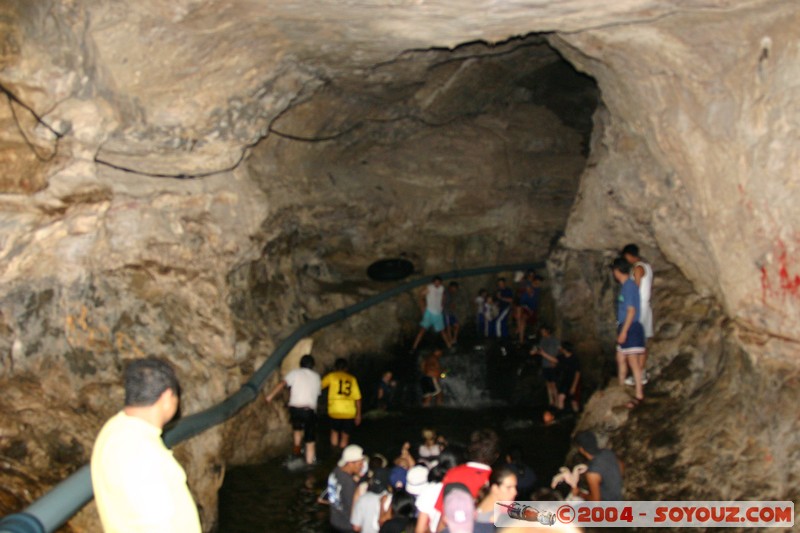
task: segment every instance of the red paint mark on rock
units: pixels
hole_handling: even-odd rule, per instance
[[[760,266],[762,293],[762,299],[766,305],[768,296],[775,297],[786,297],[784,296],[800,297],[800,274],[793,274],[794,267],[792,257],[787,251],[784,242],[780,239],[776,239],[775,246],[776,267],[778,280],[775,286],[770,278],[771,270],[767,265]]]
[[[800,292],[800,275],[795,274],[793,277],[789,272],[787,266],[787,255],[785,250],[779,259],[779,273],[781,290],[793,296],[797,296]]]
[[[789,263],[791,259],[787,253],[785,243],[779,238],[775,241],[778,248],[777,260],[778,268],[778,272],[780,283],[780,288],[785,292],[796,295],[800,286],[800,276],[792,276],[789,272]]]
[[[765,304],[767,303],[767,297],[776,298],[782,298],[789,296],[796,298],[800,297],[800,274],[793,274],[794,267],[792,257],[786,250],[786,246],[780,238],[775,241],[773,256],[777,258],[773,267],[766,265],[761,265],[761,296]],[[775,278],[777,274],[777,281]]]

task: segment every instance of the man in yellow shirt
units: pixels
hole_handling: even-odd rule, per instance
[[[328,388],[328,397],[327,404],[328,416],[331,420],[331,430],[330,439],[332,447],[344,449],[348,445],[350,436],[354,430],[361,422],[361,393],[356,378],[347,371],[348,365],[346,359],[338,358],[334,364],[334,371],[327,374],[323,377],[321,384],[322,389]]]
[[[161,439],[162,428],[175,416],[179,402],[179,383],[172,367],[160,359],[149,358],[132,361],[125,369],[125,405],[123,410],[107,421],[96,439],[91,460],[91,478],[104,533],[201,533],[201,528],[197,508],[187,485],[185,472]]]

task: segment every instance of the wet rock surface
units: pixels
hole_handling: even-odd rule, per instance
[[[787,470],[786,459],[800,452],[800,441],[795,434],[796,420],[791,407],[799,394],[796,387],[797,371],[792,365],[758,363],[742,346],[736,324],[725,316],[720,305],[712,298],[698,295],[681,275],[672,268],[657,268],[653,303],[657,318],[656,333],[649,346],[648,368],[649,382],[645,387],[646,400],[632,410],[626,405],[633,395],[633,388],[617,385],[615,376],[608,376],[608,388],[593,394],[575,431],[591,429],[625,462],[625,498],[632,500],[795,500],[798,491],[786,481],[795,475]],[[611,347],[602,354],[610,373],[615,372]],[[576,455],[569,460],[580,461]]]

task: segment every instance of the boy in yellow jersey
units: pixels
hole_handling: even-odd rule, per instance
[[[356,378],[347,371],[347,361],[341,357],[334,362],[334,371],[327,374],[323,377],[321,384],[322,389],[328,388],[328,398],[327,403],[328,415],[331,420],[331,432],[330,437],[332,447],[344,449],[349,444],[349,438],[356,426],[361,424],[361,393]]]

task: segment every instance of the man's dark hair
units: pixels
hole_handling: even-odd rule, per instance
[[[389,469],[385,467],[378,467],[375,468],[371,477],[368,482],[368,491],[373,493],[380,494],[387,490],[391,486],[389,474]],[[370,464],[372,464],[372,459],[370,459]]]
[[[617,270],[622,273],[626,275],[630,273],[631,265],[622,257],[617,257],[613,262],[611,266],[612,270]]]
[[[347,360],[343,358],[337,358],[335,361],[334,366],[335,370],[340,371],[342,371],[347,370],[348,366]]]
[[[308,354],[307,354],[303,356],[302,357],[300,361],[300,367],[303,368],[311,369],[315,366],[315,361],[312,355]]]
[[[434,282],[438,280],[438,281],[442,281],[442,279],[441,277],[437,275],[432,278],[433,283]]]
[[[497,460],[499,439],[497,434],[494,430],[486,428],[474,431],[470,437],[470,442],[467,448],[467,455],[470,460],[488,465],[492,465]]]
[[[571,354],[575,354],[573,353],[575,352],[573,343],[572,343],[568,341],[565,341],[561,343],[562,348],[567,352]]]
[[[175,395],[179,395],[180,389],[177,377],[171,365],[164,361],[153,357],[131,361],[124,370],[125,406],[149,406],[154,404],[167,389],[171,389]]]
[[[582,431],[575,436],[575,444],[583,449],[591,455],[595,455],[599,452],[600,448],[599,448],[596,436],[592,431]]]
[[[399,489],[393,492],[391,506],[393,515],[396,517],[405,517],[410,519],[414,515],[415,509],[415,498],[403,489]]]
[[[493,467],[489,479],[489,485],[499,485],[510,475],[517,475],[517,471],[508,464],[502,464],[502,465]]]
[[[628,244],[622,249],[621,254],[623,256],[627,254],[629,254],[633,256],[638,258],[639,256],[639,248],[636,244],[630,243],[632,244]]]
[[[457,281],[452,281],[449,283],[449,287],[459,288],[460,285],[459,284]]]
[[[428,482],[441,482],[448,470],[456,466],[462,462],[462,458],[457,450],[453,450],[451,445],[444,449],[440,454],[435,465],[430,470],[428,476]]]

